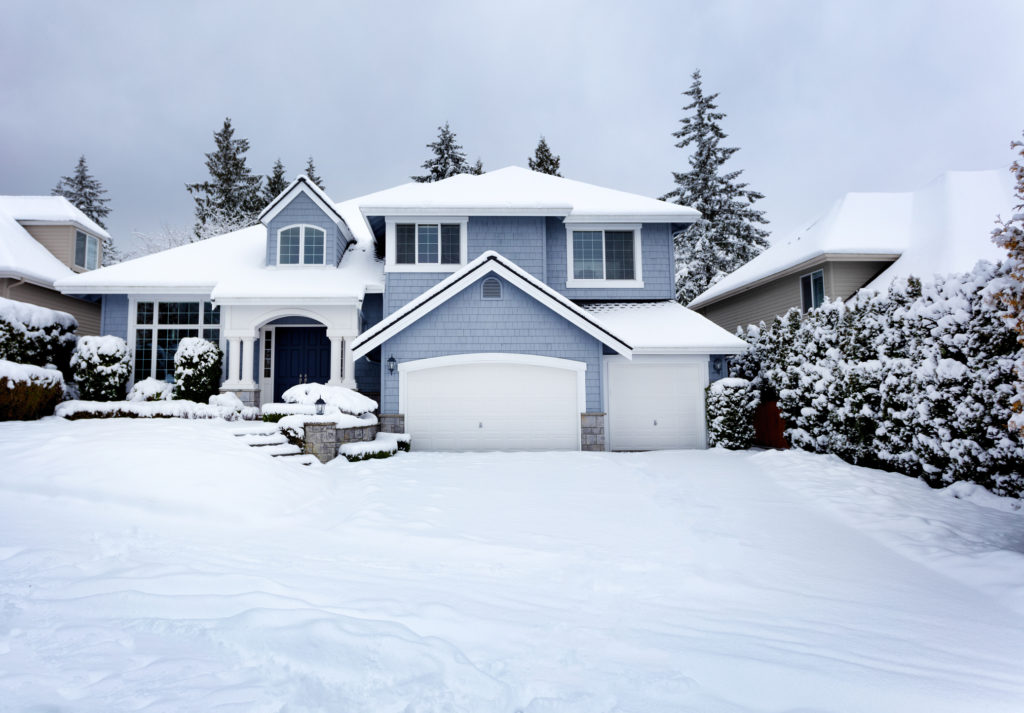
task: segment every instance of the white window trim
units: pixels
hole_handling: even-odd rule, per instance
[[[141,379],[135,372],[135,356],[137,347],[136,338],[138,329],[152,329],[151,341],[150,372],[141,378],[155,377],[156,361],[157,329],[162,328],[197,329],[199,338],[203,338],[203,332],[207,329],[217,329],[219,333],[218,346],[223,354],[226,353],[225,312],[221,308],[219,324],[205,323],[205,302],[213,302],[209,297],[197,298],[193,295],[166,295],[158,297],[141,297],[129,296],[128,335],[127,341],[132,355],[132,373],[129,388]],[[159,302],[199,302],[199,325],[172,325],[159,323]],[[137,307],[139,302],[149,302],[154,304],[153,322],[149,324],[139,324]],[[214,303],[215,308],[219,305]],[[260,363],[262,369],[262,359]]]
[[[80,229],[76,229],[73,250],[73,256],[77,257],[77,240],[78,234],[84,235],[86,239],[85,253],[84,258],[84,264],[80,264],[73,260],[75,266],[87,270],[96,270],[100,265],[102,260],[101,251],[101,241],[95,236],[91,235],[85,231]],[[95,245],[96,264],[90,267],[88,264],[88,250],[90,243]]]
[[[467,263],[467,251],[468,217],[423,216],[393,217],[385,218],[386,230],[385,236],[386,244],[386,251],[385,272],[415,272],[448,273],[457,271]],[[456,224],[460,225],[460,259],[458,263],[449,264],[435,263],[426,263],[400,264],[396,262],[397,252],[396,229],[397,224],[415,224],[415,228],[417,261],[419,248],[418,233],[418,226],[422,224],[427,225]],[[440,260],[440,229],[439,227],[438,259]]]
[[[641,224],[588,223],[566,222],[567,273],[566,288],[644,288],[642,272],[642,251]],[[634,279],[626,280],[592,279],[578,279],[573,276],[574,272],[573,231],[602,232],[602,251],[605,231],[632,231],[634,238]]]
[[[809,310],[815,308],[813,304],[813,292],[814,276],[820,273],[821,274],[822,284],[823,302],[825,297],[824,282],[824,272],[823,268],[819,268],[808,273],[805,273],[800,276],[799,284],[801,305],[801,310],[804,314]],[[802,282],[805,277],[810,278],[811,300],[811,305],[804,305],[803,300]]]
[[[292,224],[278,229],[277,234],[277,265],[281,267],[289,268],[307,265],[320,266],[327,264],[328,231],[319,226],[308,224]],[[285,264],[281,262],[281,233],[292,228],[300,228],[299,258],[299,262]],[[320,263],[310,262],[305,262],[305,250],[306,232],[307,228],[312,228],[324,233],[323,259]]]

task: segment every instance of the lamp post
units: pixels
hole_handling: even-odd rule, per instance
[[[315,409],[316,415],[323,415],[325,410],[326,402],[321,398],[316,399],[318,400],[315,403]]]

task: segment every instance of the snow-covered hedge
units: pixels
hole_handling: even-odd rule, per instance
[[[117,336],[87,336],[80,338],[71,358],[70,365],[81,399],[95,401],[112,401],[125,399],[126,387],[132,371],[131,356],[130,351],[125,341]]]
[[[750,447],[754,440],[754,415],[760,400],[760,392],[746,379],[733,377],[721,379],[712,383],[707,390],[707,413],[709,446],[719,446],[730,449],[745,449]]]
[[[339,455],[345,458],[350,462],[355,462],[372,459],[377,459],[390,457],[400,451],[410,451],[411,439],[410,434],[378,433],[374,441],[349,443],[339,446]]]
[[[225,405],[214,396],[209,405],[183,400],[153,401],[115,401],[111,402],[89,401],[69,401],[59,404],[55,411],[55,415],[70,420],[103,418],[166,418],[244,420],[256,420],[259,416],[259,409],[241,406],[241,402]]]
[[[175,380],[174,393],[176,398],[200,402],[205,402],[219,391],[223,355],[218,346],[202,338],[191,337],[180,340],[174,359],[175,369],[174,374]]]
[[[64,391],[64,382],[61,372],[52,368],[48,369],[0,359],[0,420],[33,420],[52,413],[55,405],[62,399]]]
[[[886,294],[860,293],[846,303],[829,301],[803,315],[794,309],[770,325],[740,331],[753,348],[731,366],[732,375],[751,379],[766,401],[776,398],[787,427],[786,437],[793,446],[820,453],[833,453],[853,463],[896,470],[940,486],[963,480],[974,481],[1001,495],[1018,495],[1024,492],[1024,444],[1020,433],[1009,428],[1015,377],[1013,367],[1024,349],[1006,326],[989,294],[1005,268],[982,262],[971,273],[951,275],[925,284],[913,278],[895,281]]]
[[[127,401],[162,401],[171,400],[173,396],[174,384],[150,377],[134,383],[127,396]]]
[[[375,401],[353,390],[338,386],[329,386],[317,383],[308,383],[294,386],[285,391],[282,396],[283,400],[287,403],[292,404],[314,405],[318,399],[322,398],[328,406],[334,406],[343,413],[358,416],[365,413],[375,411],[378,405]]]
[[[76,342],[75,331],[78,325],[74,317],[70,314],[0,297],[0,359],[39,366],[53,364],[63,371],[68,368],[72,350]]]

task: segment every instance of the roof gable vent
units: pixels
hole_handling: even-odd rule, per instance
[[[489,277],[484,280],[482,284],[482,298],[494,300],[502,298],[502,285],[499,279],[495,277]]]

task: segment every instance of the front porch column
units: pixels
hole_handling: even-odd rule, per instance
[[[250,389],[255,388],[255,384],[253,376],[253,354],[256,337],[245,337],[241,339],[242,344],[241,357],[242,361],[241,368],[241,382],[244,388]]]
[[[343,385],[348,388],[355,390],[357,389],[357,385],[355,377],[354,366],[352,356],[352,351],[349,345],[350,340],[346,340],[343,344],[343,357],[344,361],[343,372]]]
[[[328,385],[333,386],[342,386],[342,360],[343,338],[338,336],[330,336],[330,375]]]
[[[239,369],[240,365],[241,341],[239,338],[228,338],[228,362],[227,377],[225,385],[233,385],[238,383],[240,373]]]

